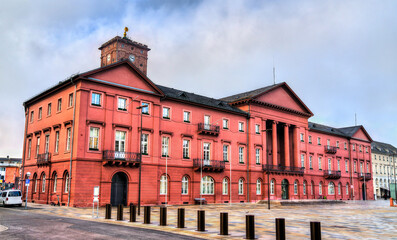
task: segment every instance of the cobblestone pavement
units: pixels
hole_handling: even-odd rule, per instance
[[[99,208],[99,218],[95,219],[92,215],[92,208],[74,208],[49,206],[29,203],[32,212],[56,215],[111,223],[137,227],[154,229],[209,239],[243,239],[245,235],[245,214],[255,214],[255,230],[257,239],[275,239],[275,218],[285,218],[287,239],[310,239],[310,221],[321,221],[322,239],[397,239],[397,208],[389,207],[389,201],[377,200],[379,201],[350,201],[345,204],[319,205],[304,205],[290,206],[272,205],[272,209],[268,210],[266,204],[219,204],[198,206],[168,206],[168,226],[159,226],[159,207],[152,206],[151,224],[143,224],[143,207],[141,211],[141,216],[137,216],[137,223],[129,223],[129,207],[124,208],[124,221],[116,221],[116,206],[112,211],[112,220],[104,220],[105,208]],[[229,212],[229,236],[219,236],[219,218],[220,212]],[[176,229],[177,209],[180,207],[185,208],[186,229]],[[206,232],[197,232],[197,213],[200,209],[205,210]]]

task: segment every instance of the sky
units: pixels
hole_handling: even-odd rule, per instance
[[[116,35],[122,36],[125,25],[129,28],[128,37],[149,46],[148,77],[155,83],[215,98],[219,98],[273,84],[273,65],[276,70],[276,82],[286,82],[310,109],[314,114],[310,121],[335,127],[353,126],[357,114],[357,125],[363,125],[373,139],[397,146],[397,1],[388,0],[380,1],[351,0],[317,1],[276,0],[258,1],[246,0],[224,1],[214,0],[192,1],[163,0],[135,1],[120,0],[84,1],[76,0],[54,1],[4,0],[0,9],[0,157],[22,157],[24,126],[24,101],[76,73],[83,72],[99,67],[100,45]]]

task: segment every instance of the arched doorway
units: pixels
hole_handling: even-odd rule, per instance
[[[366,200],[366,185],[364,182],[362,185],[362,194],[363,200]]]
[[[126,174],[122,172],[119,172],[114,175],[112,179],[111,190],[111,205],[116,206],[120,204],[127,205],[127,183],[128,178]]]
[[[284,179],[281,184],[282,199],[289,199],[289,184],[288,180]]]

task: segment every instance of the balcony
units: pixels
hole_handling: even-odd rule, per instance
[[[264,164],[263,166],[262,164],[262,169],[267,173],[279,173],[290,174],[294,174],[303,175],[304,171],[304,167],[293,167],[289,166],[273,165]]]
[[[337,150],[337,147],[331,146],[324,146],[325,153],[332,154],[336,154]]]
[[[193,166],[195,169],[195,171],[199,171],[202,169],[203,172],[223,172],[225,168],[225,161],[209,160],[193,159]]]
[[[218,136],[219,134],[220,127],[217,125],[213,125],[209,124],[199,123],[198,126],[198,133],[201,134],[205,134],[209,135]]]
[[[51,160],[51,153],[50,153],[46,152],[48,153],[38,154],[37,157],[37,164],[38,166],[42,166],[50,164]]]
[[[371,173],[357,173],[357,177],[358,177],[360,181],[365,181],[363,180],[367,181],[371,180]]]
[[[103,165],[106,166],[121,166],[138,167],[141,162],[140,155],[140,153],[130,152],[123,152],[111,150],[107,150],[103,151]]]
[[[341,176],[341,171],[329,170],[325,170],[323,171],[325,179],[339,179]]]

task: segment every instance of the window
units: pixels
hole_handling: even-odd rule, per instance
[[[244,147],[239,147],[239,163],[244,163]]]
[[[331,158],[328,158],[328,170],[331,171],[332,169],[332,165]]]
[[[320,157],[318,157],[318,160],[319,170],[322,170],[322,158]]]
[[[47,116],[50,116],[51,114],[51,103],[48,103],[47,112]]]
[[[322,182],[319,182],[319,195],[322,195]]]
[[[336,146],[339,150],[339,141],[336,141]]]
[[[261,194],[261,180],[259,179],[257,179],[256,184],[256,194],[259,195]]]
[[[66,147],[66,151],[69,151],[70,150],[71,138],[71,128],[67,128],[67,134]]]
[[[305,167],[304,160],[304,154],[301,154],[301,167],[304,168]]]
[[[334,195],[335,193],[334,189],[335,187],[333,182],[330,182],[328,185],[328,195]]]
[[[317,139],[317,144],[320,145],[321,145],[321,138],[319,136]]]
[[[187,195],[188,193],[188,177],[186,176],[185,175],[182,179],[182,185],[181,194],[183,195]]]
[[[127,106],[127,100],[128,99],[124,98],[119,97],[118,100],[118,110],[122,111],[126,111],[127,109],[126,110]]]
[[[258,164],[259,166],[260,162],[260,149],[259,148],[255,149],[256,153],[255,151],[256,164]]]
[[[298,182],[296,179],[294,182],[294,195],[297,195],[298,193]]]
[[[42,117],[42,107],[40,107],[38,111],[38,119],[39,121]]]
[[[244,181],[241,177],[238,182],[238,193],[239,195],[243,195],[244,193]]]
[[[337,170],[340,171],[341,171],[340,168],[340,159],[338,159],[337,162]]]
[[[110,63],[111,59],[111,55],[109,53],[107,56],[107,62]]]
[[[68,107],[72,107],[73,105],[73,93],[71,93],[70,92],[69,97],[68,101],[69,99],[68,103]]]
[[[306,187],[307,183],[305,180],[303,183],[303,195],[306,195]]]
[[[40,137],[37,137],[36,150],[36,158],[38,156],[40,147]]]
[[[365,150],[365,152],[368,153],[368,147],[366,145]]]
[[[228,162],[229,158],[229,146],[225,144],[224,146],[223,144],[223,161]]]
[[[344,142],[344,149],[347,150],[347,144],[348,143]]]
[[[341,195],[342,187],[341,183],[339,181],[338,186],[338,195]]]
[[[244,123],[243,122],[239,122],[238,125],[239,126],[239,130],[240,132],[244,132]]]
[[[222,183],[222,193],[223,195],[227,195],[228,193],[228,180],[227,178],[223,178]]]
[[[90,150],[98,150],[99,148],[99,128],[95,127],[91,127],[90,130],[89,147]]]
[[[183,141],[183,158],[185,159],[189,159],[189,149],[190,141],[185,139]]]
[[[59,131],[56,131],[55,134],[55,147],[54,152],[57,153],[59,152]]]
[[[201,194],[214,194],[214,182],[213,178],[208,176],[204,176],[201,181]]]
[[[327,146],[330,146],[330,141],[331,140],[327,139]]]
[[[348,160],[345,160],[345,165],[346,173],[347,173],[349,168],[348,167]]]
[[[124,159],[125,157],[125,150],[126,132],[124,131],[120,131],[116,130],[115,135],[115,158],[120,158]]]
[[[355,144],[352,144],[352,148],[354,152],[355,150]]]
[[[57,175],[55,172],[53,179],[53,192],[56,192],[57,190]]]
[[[360,172],[362,175],[363,171],[363,162],[360,162]],[[385,172],[386,174],[386,171]]]
[[[312,157],[310,154],[309,159],[309,168],[312,169],[313,169]]]
[[[184,111],[183,116],[184,123],[185,122],[190,123],[190,112]]]
[[[65,175],[64,182],[65,180],[65,185],[64,192],[67,193],[69,189],[69,175],[67,172]]]
[[[30,118],[30,122],[33,122],[34,118],[34,111],[31,111]]]
[[[28,141],[28,149],[27,158],[29,159],[31,156],[31,146],[32,142],[30,138]]]
[[[163,118],[166,119],[170,119],[170,108],[166,107],[163,107]]]
[[[91,105],[96,106],[101,106],[101,95],[102,94],[98,93],[93,92],[92,95],[91,101]]]
[[[42,176],[42,192],[45,192],[45,190],[46,178],[44,177],[46,177],[44,173]]]
[[[210,123],[210,116],[206,115],[204,117],[204,129],[209,130],[210,130],[210,126],[211,128]]]
[[[167,177],[166,175],[162,175],[160,179],[160,194],[163,195],[167,194]]]
[[[362,145],[359,145],[359,151],[362,152]]]
[[[34,179],[34,192],[37,192],[37,188],[38,184],[37,176],[35,174]]]
[[[142,106],[141,111],[142,114],[149,115],[149,103],[143,102],[142,101],[141,106]]]
[[[275,183],[273,178],[270,183],[270,194],[273,195],[274,195],[274,187]]]
[[[45,135],[45,148],[44,152],[47,153],[49,152],[49,138],[50,136],[49,135]]]
[[[60,112],[62,107],[62,98],[60,98],[59,100],[58,98],[57,105],[57,111]]]
[[[369,167],[369,162],[367,162],[366,165],[366,172],[370,172]],[[388,168],[389,170],[389,167]]]
[[[313,136],[309,135],[308,140],[309,144],[312,144],[312,137]]]
[[[166,136],[163,136],[162,139],[162,157],[169,157],[169,142],[170,138]]]
[[[228,129],[229,127],[229,123],[228,119],[223,119],[223,129]]]
[[[144,133],[142,135],[141,145],[142,143],[142,148],[141,150],[143,155],[148,155],[148,141],[149,135]]]
[[[210,158],[210,143],[203,143],[203,155],[204,165],[209,165],[210,163],[209,164]]]
[[[357,168],[356,170],[357,166],[357,161],[354,161],[354,172],[357,173]]]
[[[349,184],[347,182],[346,187],[346,195],[349,195]]]
[[[303,142],[304,142],[304,134],[302,133],[300,133],[300,141]]]
[[[256,134],[260,134],[260,125],[256,124],[255,126],[255,130]]]

